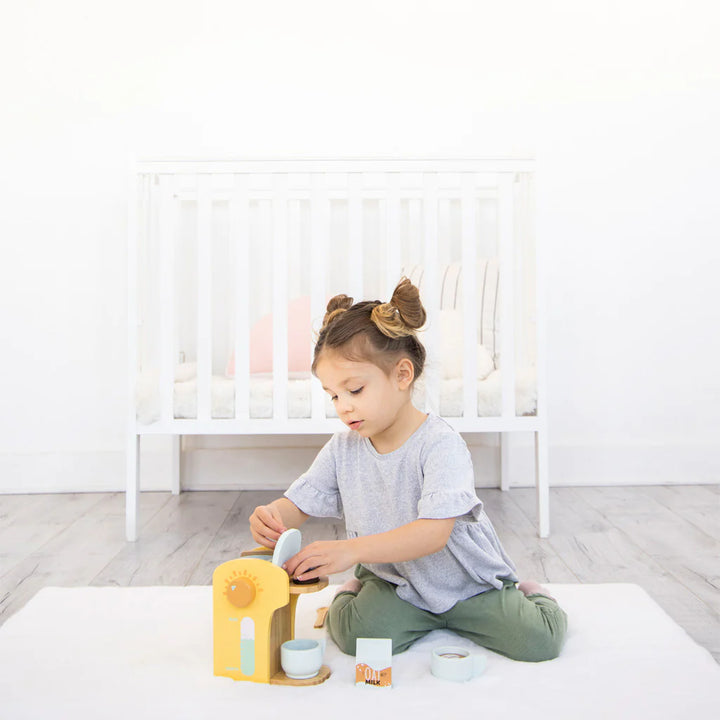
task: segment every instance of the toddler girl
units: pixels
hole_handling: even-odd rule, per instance
[[[425,351],[416,334],[427,318],[417,290],[406,277],[397,286],[389,303],[353,301],[343,294],[331,298],[315,348],[312,368],[349,431],[335,434],[321,450],[309,470],[293,483],[282,498],[255,509],[249,521],[254,540],[272,548],[283,531],[301,525],[309,516],[346,518],[347,540],[312,542],[286,563],[285,570],[300,581],[344,571],[356,565],[354,578],[340,588],[326,615],[330,636],[345,653],[354,654],[357,637],[390,637],[396,654],[434,629],[449,629],[489,649],[518,660],[539,661],[557,657],[564,640],[567,622],[565,613],[540,585],[530,580],[517,586],[515,569],[475,493],[472,462],[464,439],[440,417],[419,411],[412,403],[413,385],[423,371]]]

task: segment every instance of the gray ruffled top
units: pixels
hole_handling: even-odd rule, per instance
[[[363,565],[376,575],[396,585],[398,596],[418,607],[436,613],[446,612],[458,602],[493,588],[501,588],[504,580],[517,581],[514,565],[505,552],[475,490],[471,458],[463,438],[440,417],[432,414],[398,450],[380,455],[369,440],[352,431],[335,434],[321,450],[310,468],[291,485],[284,495],[310,516],[345,518],[347,534],[350,538],[389,531],[420,518],[456,518],[454,528],[444,549],[431,555],[405,562]]]

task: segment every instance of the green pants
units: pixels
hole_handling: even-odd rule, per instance
[[[438,614],[420,609],[398,597],[396,593],[396,586],[379,578],[362,566],[357,566],[355,574],[363,586],[358,593],[342,592],[337,595],[330,606],[327,618],[329,634],[344,653],[354,655],[357,637],[392,638],[394,654],[405,651],[417,640],[434,630],[443,629],[450,630],[484,647],[516,660],[539,662],[557,657],[563,644],[567,627],[567,616],[554,599],[538,594],[526,596],[512,583],[507,582],[502,590],[492,589],[458,603],[448,611]]]

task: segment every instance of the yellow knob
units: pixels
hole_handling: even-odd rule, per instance
[[[252,603],[256,594],[255,584],[248,579],[241,578],[232,581],[229,585],[227,593],[228,600],[235,606],[241,608],[246,607]]]

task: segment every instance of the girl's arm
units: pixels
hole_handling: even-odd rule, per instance
[[[285,497],[281,497],[267,505],[257,507],[250,517],[251,534],[256,542],[265,547],[274,548],[280,535],[289,528],[297,528],[305,522],[309,516],[303,512],[291,501]]]
[[[419,519],[395,529],[383,533],[337,541],[323,541],[312,543],[303,549],[286,563],[285,568],[290,575],[302,580],[307,580],[324,575],[341,572],[359,563],[388,563],[412,560],[443,550],[454,526],[455,518],[444,519]]]

